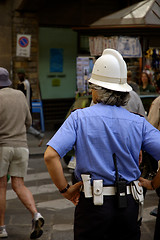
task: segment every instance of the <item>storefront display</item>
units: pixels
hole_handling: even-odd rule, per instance
[[[77,88],[78,93],[85,95],[88,95],[89,92],[88,87],[88,79],[90,78],[92,70],[95,60],[95,58],[93,57],[84,57],[78,56],[80,57],[77,57]]]
[[[99,56],[102,54],[103,50],[107,48],[111,48],[116,50],[120,52],[124,59],[125,58],[138,58],[142,57],[141,45],[139,40],[140,39],[136,37],[122,36],[113,36],[109,37],[101,36],[90,36],[89,39],[89,47],[91,56]]]
[[[145,57],[145,63],[144,70],[148,72],[148,73],[151,77],[152,81],[152,83],[156,88],[157,92],[160,93],[160,48],[151,48],[147,49]]]

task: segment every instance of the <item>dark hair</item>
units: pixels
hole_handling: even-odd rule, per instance
[[[148,83],[151,84],[152,84],[151,79],[147,72],[143,71],[141,74],[141,86],[143,84],[142,81],[142,75],[145,74],[148,80]]]

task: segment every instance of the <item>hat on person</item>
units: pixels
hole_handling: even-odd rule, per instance
[[[127,84],[127,67],[125,62],[123,59],[122,55],[117,51],[109,48],[104,50],[102,56],[97,59],[95,63],[93,68],[91,77],[89,80],[90,83],[100,86],[107,89],[116,91],[125,92],[129,92],[133,89]]]
[[[17,73],[25,74],[25,70],[23,68],[19,68],[21,69],[18,69]]]
[[[11,85],[12,83],[10,79],[9,80],[9,75],[8,71],[4,68],[0,67],[0,86],[2,87],[6,87]]]

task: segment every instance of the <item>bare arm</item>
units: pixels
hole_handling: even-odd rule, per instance
[[[160,187],[160,169],[159,169],[156,175],[153,179],[154,180],[151,180],[145,179],[141,177],[139,179],[141,187],[142,186],[149,190],[158,189],[156,188]]]
[[[160,119],[160,97],[157,98],[153,101],[149,111],[148,118],[149,122],[156,128],[158,128]],[[139,179],[141,185],[149,190],[158,188],[159,186],[160,188],[160,169],[159,169],[156,175],[153,179],[152,181],[142,178]]]
[[[27,105],[27,107],[28,109],[25,123],[26,127],[27,130],[32,124],[32,117],[29,109]]]
[[[68,183],[64,175],[62,166],[60,161],[60,157],[59,155],[52,147],[48,146],[47,150],[45,151],[44,158],[46,166],[54,184],[55,184],[60,191],[66,188],[68,184]],[[69,188],[65,193],[61,194],[66,198],[71,201],[76,205],[77,205],[79,199],[80,193],[80,188],[82,184],[82,182],[79,182],[75,184],[69,187]]]

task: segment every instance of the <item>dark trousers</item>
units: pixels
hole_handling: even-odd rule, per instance
[[[159,198],[158,210],[156,220],[155,229],[154,236],[154,240],[159,240],[160,238],[160,200]]]
[[[139,209],[138,205],[133,198],[132,195],[127,195],[127,200],[128,204],[127,208],[119,209],[117,206],[116,196],[104,196],[104,204],[101,206],[94,206],[92,198],[85,198],[82,192],[79,203],[76,207],[75,211],[74,234],[74,240],[99,240],[97,239],[104,240],[140,240],[140,227],[137,222],[138,214],[138,209]]]

